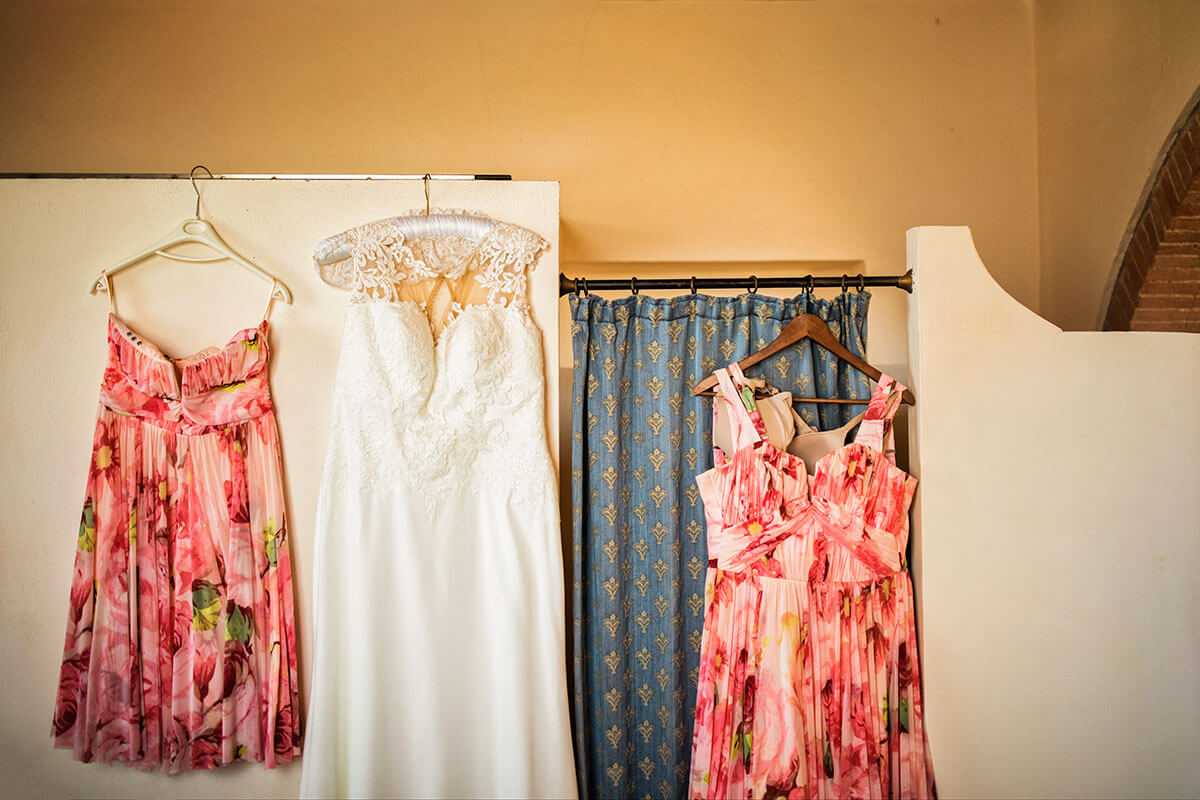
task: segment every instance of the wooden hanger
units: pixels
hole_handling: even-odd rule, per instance
[[[883,375],[880,371],[842,346],[824,321],[815,315],[806,313],[791,320],[781,331],[778,337],[765,347],[737,362],[743,370],[805,339],[810,339],[876,381]],[[714,394],[712,389],[719,381],[714,373],[698,383],[693,392],[693,396]],[[817,398],[794,398],[792,402],[859,404],[868,402],[865,400],[825,399]],[[903,403],[914,405],[915,399],[910,390],[905,389],[902,398]]]
[[[126,258],[97,275],[89,286],[89,292],[106,291],[107,279],[153,255],[179,261],[203,263],[225,260],[230,260],[273,284],[272,297],[292,304],[292,294],[283,282],[239,254],[223,241],[212,224],[206,220],[200,218],[200,195],[195,183],[195,172],[201,169],[213,176],[206,166],[198,165],[191,170],[192,189],[196,192],[196,212],[194,218],[184,220],[161,240]],[[205,245],[217,253],[212,256],[186,256],[170,252],[168,248],[184,243],[197,243]]]

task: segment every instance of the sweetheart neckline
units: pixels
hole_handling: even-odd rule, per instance
[[[915,476],[888,460],[882,452],[873,448],[862,442],[856,441],[849,442],[827,453],[817,461],[812,472],[808,471],[807,464],[799,457],[785,450],[781,450],[764,437],[760,442],[751,443],[740,449],[755,449],[762,444],[769,447],[778,454],[799,464],[804,473],[804,477],[801,481],[805,489],[805,497],[809,504],[813,503],[816,481],[821,465],[828,459],[836,454],[853,447],[860,447],[876,454],[876,469],[881,462],[904,475],[907,482],[917,480]],[[723,464],[714,466],[710,471],[715,471],[732,465],[734,460],[731,456]],[[761,461],[761,456],[756,455]]]
[[[184,396],[184,371],[223,355],[236,345],[244,341],[249,341],[247,334],[253,333],[256,340],[261,338],[266,332],[268,323],[265,318],[255,326],[244,328],[231,335],[224,345],[211,345],[179,358],[169,358],[156,343],[148,339],[118,316],[113,310],[108,313],[108,326],[110,333],[115,331],[118,339],[132,347],[140,354],[165,368],[169,374],[171,383],[171,394],[162,396],[167,399],[180,402]]]
[[[367,312],[363,319],[372,321],[366,323],[375,327],[381,322],[401,328],[414,328],[420,330],[413,338],[422,340],[411,345],[414,353],[413,362],[421,364],[416,368],[425,376],[411,384],[412,399],[420,403],[422,410],[426,412],[438,394],[447,374],[455,373],[444,345],[456,335],[461,320],[489,315],[499,318],[510,318],[524,329],[539,330],[527,305],[505,305],[482,303],[468,305],[444,326],[439,337],[433,337],[432,328],[418,302],[410,299],[389,300],[375,299],[370,301],[354,303],[350,308],[357,306],[386,310],[381,312]],[[411,307],[414,320],[411,326],[402,318],[407,312],[399,311],[403,307]]]
[[[849,448],[857,446],[872,450],[867,445],[856,440],[848,442],[826,453],[814,463],[813,470],[809,472],[807,464],[802,458],[784,449],[780,449],[767,439],[763,439],[758,444],[764,444],[779,454],[798,463],[805,473],[805,478],[804,482],[807,487],[810,483],[810,477],[814,482],[820,469],[824,462],[840,452]],[[755,444],[746,445],[753,448]]]
[[[459,312],[442,327],[440,334],[435,335],[432,327],[425,313],[421,310],[419,302],[409,299],[387,300],[378,298],[361,305],[375,305],[399,307],[411,307],[422,320],[421,326],[429,335],[431,343],[431,350],[436,354],[451,330],[455,329],[460,320],[476,309],[498,310],[511,313],[522,321],[533,322],[532,317],[527,306],[501,305],[489,303],[476,303],[463,306]]]
[[[143,335],[118,316],[113,311],[108,314],[110,326],[117,328],[118,333],[124,332],[133,336],[136,341],[124,336],[121,337],[141,353],[154,360],[175,368],[191,366],[219,355],[241,341],[246,341],[244,335],[250,332],[261,334],[266,328],[268,321],[264,320],[257,325],[244,328],[236,332],[222,345],[210,345],[190,354],[176,358],[168,357],[157,344]]]

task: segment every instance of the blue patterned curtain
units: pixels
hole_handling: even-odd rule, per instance
[[[769,344],[788,320],[806,311],[820,316],[849,351],[865,358],[868,295],[865,291],[822,301],[804,293],[790,300],[750,293],[729,299],[690,294],[667,300],[636,296],[611,301],[592,296],[570,297],[574,357],[572,475],[574,575],[573,609],[575,751],[581,798],[686,797],[702,621],[706,551],[703,510],[694,477],[712,466],[711,433],[712,398],[691,396],[692,387],[715,369]],[[864,376],[807,341],[758,364],[747,372],[797,396],[869,399],[872,384]],[[797,407],[806,421],[825,429],[841,426],[866,405],[808,404]]]

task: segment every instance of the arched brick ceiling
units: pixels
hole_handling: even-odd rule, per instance
[[[1200,332],[1200,107],[1193,108],[1168,149],[1145,204],[1131,227],[1131,233],[1111,295],[1104,330],[1168,331]]]

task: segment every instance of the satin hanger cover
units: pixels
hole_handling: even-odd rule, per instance
[[[424,212],[392,217],[391,224],[397,232],[410,239],[428,237],[452,236],[479,240],[495,225],[492,220],[481,216],[446,210],[432,210],[430,204],[430,183],[433,178],[429,173],[423,177],[425,200]],[[350,257],[350,233],[344,232],[320,241],[315,249],[313,258],[317,266],[327,266]]]

